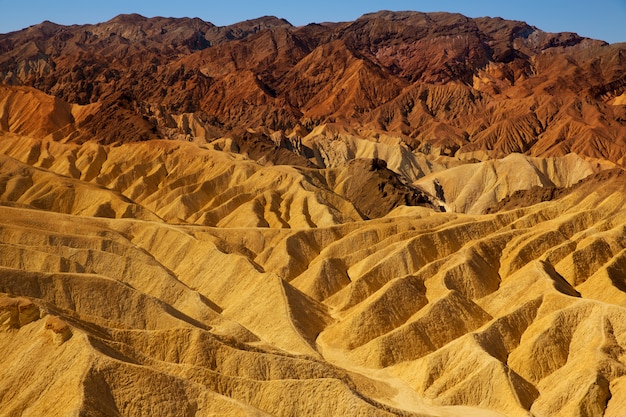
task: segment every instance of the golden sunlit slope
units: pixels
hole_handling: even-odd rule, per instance
[[[562,191],[559,199],[487,215],[437,212],[431,204],[442,202],[424,192],[432,207],[409,207],[412,188],[380,159],[357,159],[322,170],[284,166],[264,166],[242,155],[220,151],[227,139],[203,146],[184,142],[152,141],[114,146],[65,143],[20,137],[11,132],[0,139],[0,339],[1,415],[252,415],[256,416],[401,415],[439,416],[618,415],[625,405],[626,277],[626,178],[620,169]],[[544,160],[519,156],[476,164],[409,163],[431,170],[426,182],[435,175],[452,204],[461,204],[467,170],[492,174],[476,195],[510,196],[533,185],[569,187],[580,178],[609,166],[571,156]],[[388,157],[390,167],[403,171],[393,156],[405,146],[383,136],[364,144],[351,138],[345,145],[359,157]],[[519,183],[511,183],[514,167],[521,173]]]
[[[398,174],[388,169],[384,163],[376,166],[376,160],[355,160],[343,167],[322,170],[283,166],[263,166],[243,156],[178,141],[154,141],[113,147],[91,143],[80,145],[66,144],[45,140],[6,137],[0,143],[0,151],[5,162],[0,169],[4,179],[4,200],[24,205],[69,214],[85,214],[106,217],[127,217],[136,211],[139,218],[151,215],[171,223],[197,224],[222,227],[294,227],[303,228],[325,226],[382,216],[398,205],[417,205],[436,206],[436,199],[423,191],[404,182]],[[94,194],[92,201],[84,198],[85,189]]]
[[[520,154],[511,154],[504,158],[466,164],[430,174],[417,180],[415,184],[440,197],[451,211],[475,214],[482,214],[490,207],[519,190],[525,190],[535,187],[552,187],[561,188],[568,187],[593,174],[612,167],[612,163],[599,160],[585,160],[574,154],[569,154],[563,157],[541,158],[528,157]]]

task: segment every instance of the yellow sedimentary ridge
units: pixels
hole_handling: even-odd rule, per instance
[[[434,178],[442,188],[451,212],[437,213],[428,208],[399,206],[383,218],[365,221],[351,201],[332,189],[344,173],[341,162],[326,170],[261,165],[243,156],[188,142],[156,141],[115,146],[67,144],[10,133],[0,139],[0,379],[6,389],[0,391],[1,415],[250,415],[254,416],[401,415],[450,416],[473,415],[618,415],[626,402],[624,353],[626,348],[626,251],[623,179],[574,189],[560,199],[491,214],[482,214],[489,205],[531,185],[566,187],[609,166],[572,156],[544,159],[516,156],[478,163],[432,164],[430,173],[389,163],[398,172],[414,172],[416,182],[436,194]],[[398,142],[362,144],[353,139],[355,156],[375,157],[375,152],[406,152]]]

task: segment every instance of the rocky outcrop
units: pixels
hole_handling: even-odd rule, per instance
[[[11,297],[0,297],[0,330],[6,331],[12,329],[18,329],[40,318],[40,309],[28,299],[20,297],[15,298]]]

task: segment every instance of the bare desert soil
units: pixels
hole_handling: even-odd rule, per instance
[[[379,12],[351,22],[294,27],[282,19],[263,18],[221,28],[197,19],[167,19],[125,15],[97,25],[61,26],[46,22],[0,38],[0,416],[478,416],[622,416],[626,407],[626,103],[626,44],[609,45],[569,33],[548,34],[521,22],[443,14]]]

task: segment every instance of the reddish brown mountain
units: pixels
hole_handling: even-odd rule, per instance
[[[398,133],[410,147],[428,152],[502,156],[515,151],[535,156],[561,155],[572,152],[622,163],[626,139],[626,44],[611,45],[569,33],[549,34],[525,23],[494,18],[471,19],[454,13],[380,12],[363,16],[353,22],[294,27],[282,19],[266,17],[220,28],[198,19],[148,18],[137,15],[122,15],[100,25],[62,26],[47,22],[16,32],[0,35],[0,79],[4,84],[33,86],[70,104],[95,105],[100,109],[72,128],[74,141],[94,139],[106,143],[142,140],[163,137],[197,137],[197,133],[174,122],[180,115],[193,113],[193,119],[200,123],[206,139],[243,127],[264,127],[290,134],[296,127],[300,135],[309,132],[316,126],[331,122]]]

